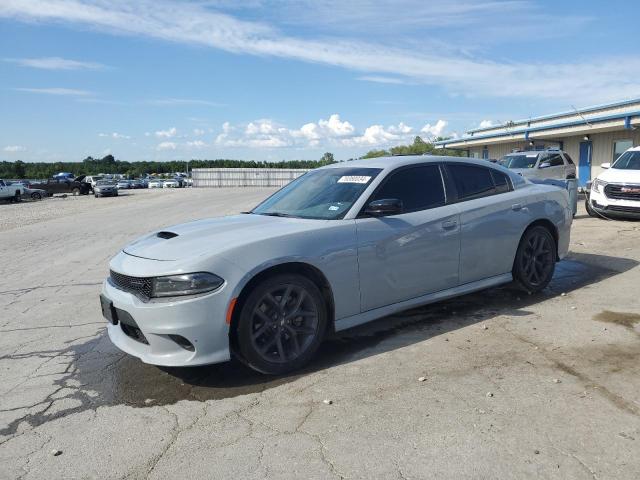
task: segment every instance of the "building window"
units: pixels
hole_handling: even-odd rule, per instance
[[[619,141],[614,141],[613,146],[613,163],[617,160],[620,155],[633,146],[632,140],[617,140]]]
[[[484,147],[482,151],[482,159],[488,160],[489,158],[489,154],[488,147]]]

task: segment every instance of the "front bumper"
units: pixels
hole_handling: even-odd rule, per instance
[[[606,217],[635,218],[640,218],[640,201],[613,199],[609,198],[602,192],[598,192],[592,187],[590,191],[589,198],[590,205],[592,209]]]
[[[115,309],[126,312],[131,318],[114,324],[108,323],[107,330],[111,341],[121,350],[139,358],[146,363],[163,366],[193,366],[223,362],[230,359],[229,340],[229,328],[225,321],[226,306],[224,286],[214,292],[201,295],[168,300],[153,299],[145,303],[133,294],[117,289],[107,280],[103,284],[102,295],[110,301]],[[180,337],[186,339],[193,346],[192,350],[186,348],[174,339]],[[131,328],[132,321],[135,328]]]

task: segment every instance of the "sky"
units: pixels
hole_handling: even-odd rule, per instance
[[[416,137],[462,136],[469,129],[602,103],[640,97],[640,57],[634,35],[640,15],[640,2],[572,0],[559,1],[507,0],[398,0],[385,2],[369,0],[182,0],[1,0],[0,9],[0,160],[49,161],[74,161],[111,154],[122,160],[174,160],[227,158],[257,160],[319,159],[324,152],[332,152],[337,160],[359,157],[368,151],[411,142]]]

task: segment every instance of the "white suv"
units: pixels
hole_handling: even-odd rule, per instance
[[[640,218],[640,146],[625,151],[613,164],[605,163],[600,166],[605,169],[592,183],[586,205],[587,211],[591,216],[614,217],[629,217]]]
[[[571,178],[576,178],[576,167],[573,161],[565,151],[549,149],[541,151],[528,151],[516,152],[508,154],[498,161],[499,164],[514,171],[524,177],[531,179],[554,179],[563,180]]]

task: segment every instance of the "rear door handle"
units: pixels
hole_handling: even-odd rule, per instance
[[[442,224],[443,229],[449,230],[457,227],[457,221],[453,220],[447,220],[449,221],[444,221]]]
[[[517,204],[513,204],[511,208],[515,211],[518,211],[523,209],[523,205],[520,203],[515,203]]]

